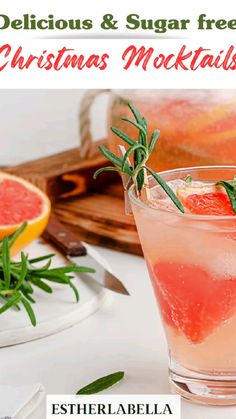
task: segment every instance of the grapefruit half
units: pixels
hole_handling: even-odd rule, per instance
[[[38,188],[29,182],[21,178],[2,172],[0,172],[0,240],[4,237],[12,234],[21,226],[23,222],[27,221],[28,223],[27,227],[17,239],[11,249],[11,254],[14,254],[18,252],[24,247],[41,235],[48,221],[51,206],[48,197]]]

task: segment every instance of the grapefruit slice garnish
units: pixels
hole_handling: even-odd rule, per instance
[[[229,198],[224,188],[220,185],[204,185],[202,186],[191,186],[181,187],[177,188],[176,193],[177,196],[187,212],[198,215],[217,215],[219,216],[236,215],[233,209]]]
[[[16,240],[11,250],[12,254],[17,252],[27,245],[36,238],[40,236],[47,224],[51,206],[48,197],[38,188],[27,181],[21,178],[1,172],[0,173],[0,239],[13,233],[20,227],[23,222],[27,221],[28,225],[21,235]]]

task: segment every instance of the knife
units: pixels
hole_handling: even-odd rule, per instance
[[[87,266],[96,269],[96,278],[89,274],[83,274],[83,278],[89,277],[102,286],[115,292],[126,295],[130,295],[128,291],[120,280],[109,271],[103,262],[93,251],[93,249],[88,245],[82,242],[70,231],[53,215],[51,215],[47,226],[43,234],[43,238],[56,246],[67,260],[71,264],[76,264],[72,257],[80,257],[82,266]]]

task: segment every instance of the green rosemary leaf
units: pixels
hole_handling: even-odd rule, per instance
[[[95,269],[81,266],[77,265],[71,265],[69,266],[65,266],[57,268],[50,269],[49,273],[69,273],[74,272],[81,273],[95,273],[96,271]]]
[[[38,267],[37,267],[29,262],[27,262],[27,267],[28,271],[32,272],[39,271],[37,272],[42,271],[44,271],[49,269],[51,265],[51,259],[49,259],[47,263],[45,265]]]
[[[47,293],[51,294],[53,291],[51,287],[47,284],[41,280],[41,279],[34,276],[31,276],[31,281],[34,285]]]
[[[139,166],[142,161],[143,160],[142,155],[139,151],[138,149],[134,151],[134,169],[138,168],[136,167]]]
[[[106,148],[107,147],[101,146],[99,146],[99,149],[104,156],[110,161],[117,166],[121,167],[122,165],[122,159],[117,156]]]
[[[52,273],[54,272],[49,271],[41,272],[37,272],[37,271],[33,273],[35,279],[36,278],[40,278],[48,280],[56,283],[67,284],[69,283],[69,280],[67,276],[58,272]]]
[[[126,163],[131,153],[138,150],[144,155],[142,156],[146,156],[146,148],[142,145],[138,143],[136,143],[136,144],[130,147],[126,152],[123,158],[122,168],[121,168],[124,173]]]
[[[143,161],[147,159],[144,159],[141,151],[138,149],[134,151],[134,167],[137,173],[136,178],[134,178],[134,181],[136,184],[137,191],[140,192],[143,186],[144,182],[144,171],[139,167],[143,165]]]
[[[139,144],[144,146],[145,148],[146,150],[147,148],[146,152],[147,150],[148,152],[147,145],[147,135],[146,135],[141,131],[140,130],[139,135],[138,142]]]
[[[142,125],[137,122],[125,117],[126,118],[122,118],[122,120],[128,122],[137,128],[145,135],[146,135],[146,130]]]
[[[55,255],[55,253],[53,253],[39,257],[30,259],[28,259],[28,262],[32,264],[43,261],[49,259],[53,258]]]
[[[4,237],[3,239],[2,248],[2,265],[4,277],[5,287],[5,289],[9,289],[10,287],[10,249],[9,244],[8,237]]]
[[[14,294],[12,297],[11,296],[8,300],[4,305],[0,307],[0,314],[4,313],[6,311],[10,308],[17,304],[21,299],[21,295],[18,293]]]
[[[33,294],[34,291],[32,286],[31,286],[30,282],[25,280],[21,285],[21,290],[23,289],[26,293],[31,294]]]
[[[20,311],[21,309],[18,303],[15,304],[11,307],[9,307],[17,311]],[[5,301],[3,302],[8,301],[9,297],[7,296],[0,295],[0,299],[4,300]]]
[[[184,209],[181,203],[175,194],[169,186],[164,180],[163,178],[150,168],[149,168],[145,166],[145,167],[147,170],[154,178],[157,182],[159,184],[169,197],[177,208],[183,213],[184,213]]]
[[[98,379],[82,388],[75,394],[80,395],[89,395],[98,393],[112,386],[122,380],[124,376],[124,372],[123,371],[119,371],[114,373],[113,373]]]
[[[106,171],[114,171],[122,173],[125,173],[129,175],[130,176],[132,175],[132,171],[127,169],[126,167],[124,170],[124,172],[122,169],[114,167],[106,167],[99,169],[94,173],[93,178],[96,179],[99,174]]]
[[[132,139],[126,134],[117,128],[113,127],[112,126],[111,131],[124,141],[129,145],[131,145],[131,146],[137,143],[136,142],[136,141]]]
[[[14,308],[16,311],[20,311],[21,309],[19,305],[20,304],[16,304],[15,303]]]
[[[36,318],[33,310],[28,300],[23,297],[21,297],[21,301],[25,309],[28,314],[29,317],[32,325],[35,326],[36,326]]]
[[[144,169],[141,169],[138,174],[137,177],[137,188],[139,193],[141,192],[144,182],[145,177],[144,174]]]
[[[75,295],[76,301],[77,303],[79,300],[79,293],[76,287],[72,282],[73,281],[69,281],[69,285],[72,289]]]
[[[128,105],[135,118],[136,122],[132,120],[129,118],[121,118],[124,120],[129,122],[138,128],[140,132],[139,135],[139,143],[147,147],[147,122],[146,120],[134,106],[130,103]]]
[[[20,274],[16,288],[16,289],[20,289],[19,288],[25,279],[27,272],[27,257],[22,251],[21,254],[21,270]]]
[[[220,181],[216,183],[216,185],[220,185],[224,187],[230,200],[233,210],[236,214],[236,188],[233,184],[226,181]]]
[[[154,130],[151,136],[149,147],[148,146],[149,155],[151,154],[153,150],[160,135],[160,131],[159,130],[155,130],[155,132]]]
[[[143,118],[139,111],[130,103],[128,103],[128,106],[133,114],[137,122],[142,125],[143,121]]]
[[[22,223],[22,224],[19,229],[10,236],[8,238],[9,243],[9,247],[13,247],[12,246],[17,238],[20,236],[27,226],[27,224],[29,223],[26,222]]]
[[[143,117],[142,119],[144,128],[145,130],[145,135],[144,133],[140,131],[140,141],[139,141],[143,146],[144,144],[145,148],[148,148],[148,135],[147,122],[145,118]]]
[[[148,127],[146,118],[144,116],[142,119],[144,128],[147,130]]]
[[[192,176],[191,175],[187,175],[186,179],[185,177],[185,182],[187,183],[191,183],[192,181]]]
[[[21,288],[20,291],[24,296],[25,298],[29,300],[29,302],[33,303],[33,304],[37,302],[32,298],[32,296],[31,295],[27,293]]]

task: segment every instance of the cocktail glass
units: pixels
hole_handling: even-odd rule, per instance
[[[136,198],[134,187],[130,188],[129,194],[136,223],[145,258],[162,318],[165,333],[169,349],[169,376],[172,390],[187,399],[205,404],[224,405],[236,404],[236,216],[201,216],[167,210],[167,199],[163,200],[163,191],[156,183],[154,179],[148,178],[155,205],[149,206]],[[233,179],[236,173],[236,166],[210,166],[179,169],[162,172],[161,175],[166,182],[178,179],[185,179],[187,175],[191,175],[194,181],[213,182]]]

